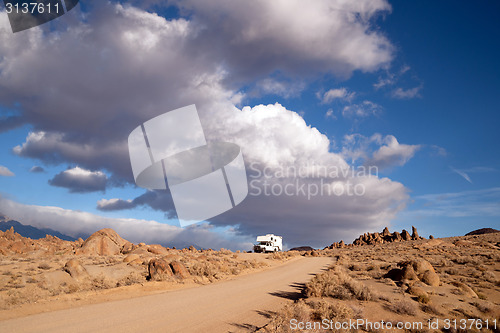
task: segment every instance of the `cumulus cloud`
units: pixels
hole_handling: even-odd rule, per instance
[[[79,166],[74,168],[65,170],[54,176],[48,183],[53,186],[67,188],[72,193],[85,193],[90,192],[105,191],[108,179],[107,175],[100,171],[92,171],[80,168]]]
[[[6,215],[25,224],[40,228],[50,228],[73,237],[87,236],[103,228],[111,228],[118,232],[124,238],[135,243],[144,242],[151,244],[155,243],[164,245],[181,247],[195,245],[205,248],[224,248],[245,250],[251,248],[251,239],[226,233],[226,237],[221,237],[220,233],[216,233],[213,228],[205,224],[192,226],[184,229],[175,226],[159,223],[155,221],[120,218],[110,218],[85,212],[64,209],[57,207],[49,207],[21,204],[0,196],[0,211]]]
[[[323,94],[319,94],[318,96],[323,104],[328,104],[337,99],[350,102],[355,96],[355,92],[349,92],[346,88],[342,87],[344,88],[332,89],[329,90]]]
[[[382,0],[371,1],[365,0],[352,2],[329,0],[322,0],[305,3],[299,0],[283,0],[275,1],[257,0],[252,2],[223,0],[210,1],[196,0],[174,1],[187,15],[191,15],[193,23],[199,27],[205,27],[198,31],[197,46],[218,59],[224,58],[232,73],[237,79],[253,77],[278,70],[284,72],[305,75],[321,72],[330,72],[343,76],[349,76],[354,70],[373,71],[387,64],[392,58],[393,47],[383,35],[371,29],[373,19],[380,13],[388,13],[391,9],[389,2]]]
[[[43,167],[39,166],[33,166],[29,171],[32,173],[41,173],[45,172],[45,169]]]
[[[365,161],[365,165],[376,166],[381,169],[385,169],[390,168],[396,166],[401,166],[407,163],[421,147],[420,145],[414,145],[400,144],[396,138],[391,135],[387,135],[383,140],[384,144],[376,151],[373,154],[369,159]]]
[[[2,166],[0,164],[0,176],[11,177],[15,176],[15,174],[7,168],[8,167]]]
[[[215,226],[235,226],[238,233],[257,235],[272,230],[284,236],[287,243],[293,246],[306,244],[321,247],[341,238],[351,241],[367,228],[379,229],[390,222],[397,212],[403,208],[408,198],[407,191],[402,184],[376,175],[360,174],[347,163],[342,156],[330,151],[331,141],[316,129],[309,126],[301,116],[279,104],[271,104],[232,110],[230,115],[222,113],[206,125],[210,133],[217,133],[218,140],[236,142],[241,148],[246,161],[249,178],[250,194],[241,204],[232,210],[209,220]],[[134,208],[140,205],[150,205],[161,197],[160,191],[147,192],[151,200],[142,196],[135,199],[113,199],[101,200],[98,204],[99,210],[113,210]],[[351,195],[354,188],[360,191],[357,196]],[[165,202],[154,209],[163,210]],[[287,188],[287,193],[279,190]]]
[[[169,110],[196,103],[207,139],[235,142],[241,147],[248,166],[258,165],[248,173],[254,175],[265,169],[275,170],[285,166],[300,167],[312,162],[322,167],[350,168],[342,155],[330,152],[332,142],[295,112],[279,104],[237,108],[245,96],[239,90],[260,81],[264,91],[285,94],[283,82],[293,82],[298,76],[311,77],[317,74],[332,73],[341,78],[349,77],[353,71],[374,71],[387,65],[392,59],[393,46],[372,24],[378,14],[390,11],[390,5],[385,0],[348,2],[320,0],[308,3],[296,0],[238,2],[226,0],[206,1],[189,0],[176,3],[185,18],[169,20],[139,8],[106,2],[97,3],[94,10],[81,16],[76,9],[64,16],[73,19],[70,27],[62,26],[56,34],[36,27],[14,37],[4,16],[0,19],[0,64],[0,102],[6,106],[22,101],[22,121],[32,124],[33,129],[24,142],[14,148],[16,154],[55,164],[70,163],[84,170],[104,170],[125,181],[133,182],[126,142],[127,135],[139,124]],[[403,185],[386,178],[350,175],[335,179],[326,179],[325,188],[362,184],[367,193],[357,201],[347,195],[306,198],[302,196],[251,196],[235,209],[210,221],[215,226],[235,225],[238,232],[255,234],[273,230],[284,235],[291,244],[323,246],[342,237],[351,239],[368,228],[381,228],[402,208],[408,197]],[[173,214],[169,192],[149,191],[137,198],[103,199],[97,205],[102,210],[127,209],[145,205]],[[366,101],[343,110],[343,115],[363,117],[379,112],[380,106]],[[73,184],[72,189],[86,190],[88,182],[70,183],[76,177],[62,172],[58,184]],[[93,174],[95,189],[102,188],[104,177]],[[294,181],[294,177],[270,179],[273,184]],[[265,80],[279,72],[285,79]],[[317,184],[318,179],[305,178],[305,184]]]
[[[415,155],[414,154],[421,148],[421,145],[416,145],[400,144],[396,138],[392,135],[383,136],[377,133],[369,137],[364,136],[360,134],[356,134],[344,135],[343,144],[341,155],[346,159],[351,161],[356,164],[361,164],[367,167],[372,166],[382,169],[389,169],[396,166],[402,166]]]

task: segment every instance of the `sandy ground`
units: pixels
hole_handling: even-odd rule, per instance
[[[106,302],[12,319],[0,322],[0,332],[81,332],[85,331],[110,332],[135,332],[140,331],[167,332],[245,332],[259,328],[267,323],[272,312],[299,297],[303,284],[316,274],[327,268],[333,262],[331,257],[297,257],[285,263],[261,272],[246,274],[232,279],[198,287],[192,287],[145,296]]]

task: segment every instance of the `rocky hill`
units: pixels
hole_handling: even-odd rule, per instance
[[[492,228],[480,228],[482,229],[475,230],[466,234],[465,236],[478,235],[486,234],[491,233],[495,233],[500,232],[500,231]]]
[[[409,241],[414,240],[420,240],[425,238],[419,236],[416,227],[412,226],[412,235],[407,231],[403,229],[401,233],[394,231],[392,234],[386,226],[382,232],[366,233],[354,240],[352,244],[345,244],[342,239],[338,244],[337,241],[324,249],[342,248],[352,246],[356,246],[371,245],[388,243]]]
[[[70,241],[75,241],[76,239],[72,237],[63,234],[57,231],[47,228],[38,228],[20,223],[20,222],[10,219],[0,214],[0,231],[7,231],[13,227],[21,236],[30,238],[35,240],[38,239],[45,238],[47,235],[54,236],[60,239]]]

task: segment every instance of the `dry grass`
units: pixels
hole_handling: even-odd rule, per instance
[[[415,302],[408,300],[401,300],[395,302],[388,305],[387,308],[393,312],[398,314],[414,316],[417,314],[418,309],[415,303]]]
[[[344,300],[351,299],[356,299],[366,301],[374,300],[374,294],[370,288],[369,288],[361,282],[351,278],[345,270],[339,266],[335,266],[327,271],[314,277],[310,282],[306,284],[306,295],[309,297],[330,297]]]

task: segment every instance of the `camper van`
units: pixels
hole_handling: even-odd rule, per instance
[[[257,243],[254,246],[254,252],[258,253],[265,252],[263,253],[270,252],[275,252],[282,251],[282,238],[281,236],[277,236],[273,234],[268,234],[264,236],[258,236],[256,240]]]

